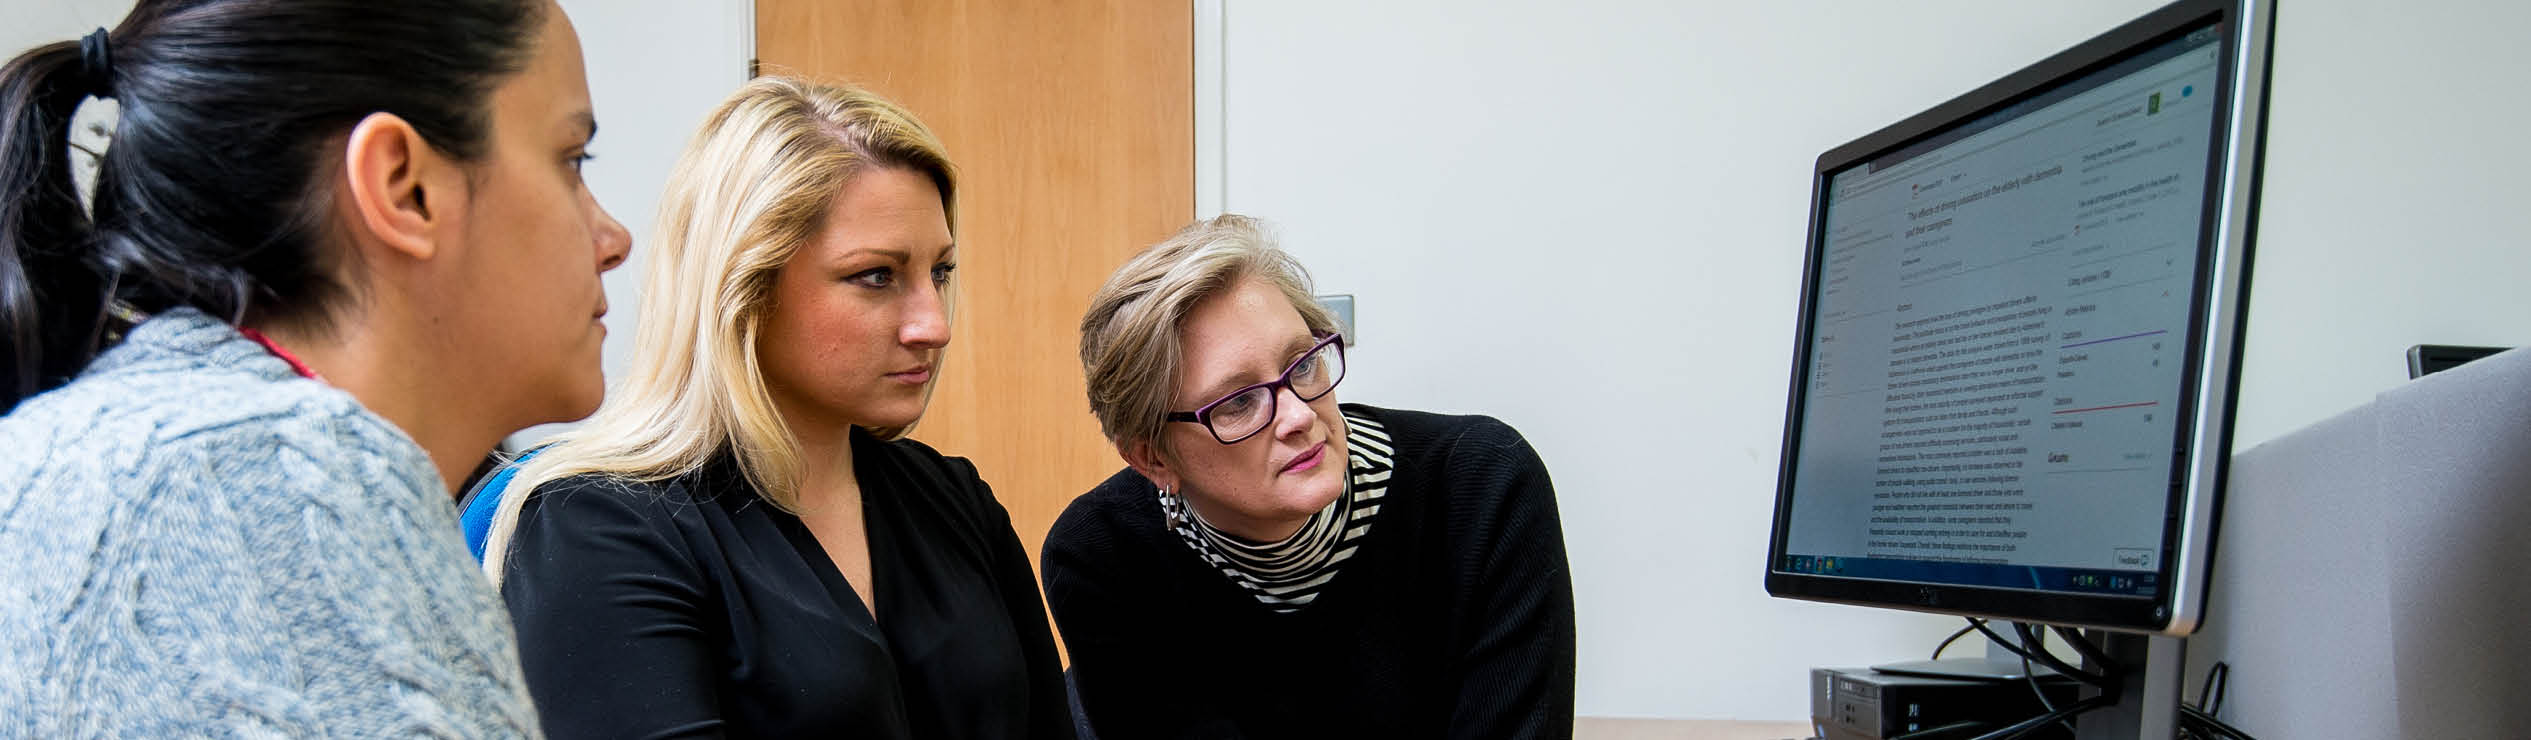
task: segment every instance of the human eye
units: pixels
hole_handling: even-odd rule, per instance
[[[1261,402],[1263,394],[1252,388],[1234,395],[1213,407],[1213,413],[1218,416],[1237,418],[1252,412]]]
[[[893,268],[881,267],[867,270],[849,276],[844,280],[866,288],[882,289],[894,286],[895,274]]]
[[[946,285],[958,267],[953,263],[944,263],[934,267],[932,271],[932,279],[936,285]]]
[[[1290,375],[1296,381],[1312,380],[1317,378],[1322,371],[1324,364],[1321,353],[1313,353],[1304,357],[1294,365]]]

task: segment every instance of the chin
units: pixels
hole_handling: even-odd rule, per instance
[[[1344,481],[1331,466],[1315,471],[1303,480],[1292,481],[1283,500],[1293,516],[1304,516],[1315,513],[1337,499],[1344,491]]]
[[[918,402],[909,409],[890,408],[869,416],[869,421],[861,422],[862,426],[878,429],[905,428],[914,426],[922,417],[924,409]]]
[[[601,395],[594,393],[588,393],[576,390],[551,396],[551,405],[544,408],[533,424],[566,423],[580,421],[593,414],[600,405]]]
[[[603,373],[592,364],[587,370],[573,373],[565,378],[561,384],[545,397],[552,400],[545,410],[543,423],[560,423],[580,420],[594,413],[604,400],[605,388]]]
[[[599,391],[574,400],[566,411],[563,418],[557,421],[576,421],[584,419],[595,413],[602,404],[603,394]]]

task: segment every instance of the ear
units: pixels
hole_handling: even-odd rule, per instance
[[[375,112],[357,123],[345,141],[344,166],[349,206],[371,241],[415,260],[429,260],[435,255],[441,233],[450,221],[444,207],[459,200],[444,176],[455,164],[441,157],[406,120],[392,114]]]
[[[1165,492],[1179,490],[1177,475],[1158,452],[1157,448],[1151,441],[1117,442],[1118,452],[1128,465]]]

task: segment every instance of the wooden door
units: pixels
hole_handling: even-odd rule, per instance
[[[1192,2],[1178,0],[756,0],[756,55],[762,71],[857,83],[907,107],[939,135],[959,173],[960,292],[946,361],[929,410],[913,436],[945,452],[973,459],[1010,513],[1033,564],[1049,526],[1070,500],[1123,466],[1088,411],[1078,359],[1078,323],[1091,294],[1125,258],[1190,221],[1194,210]]]

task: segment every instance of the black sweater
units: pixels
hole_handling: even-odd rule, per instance
[[[1144,738],[1570,738],[1573,729],[1574,623],[1571,589],[1552,484],[1541,460],[1515,430],[1490,417],[1441,415],[1346,405],[1381,421],[1395,443],[1394,470],[1374,526],[1314,603],[1295,613],[1277,614],[1203,561],[1164,524],[1153,484],[1128,468],[1073,502],[1054,526],[1044,548],[1045,592],[1070,653],[1081,700],[1101,740]]]
[[[879,611],[876,620],[800,520],[763,502],[727,456],[693,475],[654,484],[628,485],[592,475],[544,485],[523,507],[503,591],[518,628],[521,659],[547,733],[557,738],[738,737],[842,737],[946,739],[1069,738],[1072,732],[1061,671],[1027,559],[1004,510],[970,464],[913,441],[880,442],[856,430],[852,441]]]

